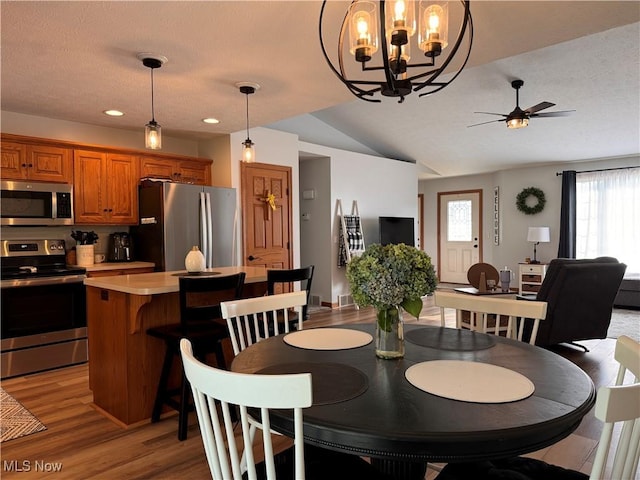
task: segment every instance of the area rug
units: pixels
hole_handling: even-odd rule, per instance
[[[614,308],[612,315],[611,322],[607,334],[607,338],[617,338],[621,335],[626,335],[640,342],[640,310],[635,310]]]
[[[34,415],[0,387],[0,425],[1,435],[0,442],[4,442],[45,430],[46,428]]]

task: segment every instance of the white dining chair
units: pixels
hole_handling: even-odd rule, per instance
[[[622,336],[617,339],[614,357],[620,364],[614,386],[602,386],[597,393],[595,408],[595,416],[604,423],[590,475],[589,480],[611,479],[616,480],[634,480],[637,476],[638,464],[640,456],[640,344],[627,336]],[[558,480],[579,478],[581,473],[555,466],[538,459],[518,457],[480,464],[464,465],[449,464],[444,467],[436,480],[461,480],[469,478],[481,480],[495,474],[491,470],[499,471],[503,478],[527,478],[527,472],[537,471],[539,476],[544,475]],[[633,377],[630,383],[624,383],[628,370]],[[619,432],[617,442],[612,441],[614,431]],[[609,466],[611,456],[613,460]]]
[[[282,333],[289,333],[290,329],[288,320],[291,308],[298,314],[297,330],[303,330],[303,308],[306,304],[306,292],[302,291],[294,292],[221,302],[222,317],[226,320],[233,349],[235,355],[251,345],[265,338]]]
[[[505,332],[507,337],[523,341],[525,319],[533,319],[533,325],[528,342],[534,345],[540,321],[546,317],[547,303],[538,301],[527,301],[501,297],[473,295],[439,290],[435,290],[434,295],[434,305],[441,308],[441,325],[445,327],[445,308],[451,308],[456,310],[456,328],[466,327],[470,329],[484,333],[492,333],[499,335],[501,331]],[[490,315],[495,315],[495,325],[492,332],[488,327],[488,320]],[[469,322],[465,325],[461,317],[464,311],[469,312]],[[506,328],[501,326],[500,316],[508,316],[508,322]]]
[[[313,405],[312,373],[266,375],[237,373],[219,369],[202,363],[194,357],[191,343],[187,338],[180,341],[180,349],[185,375],[191,386],[206,457],[213,480],[254,480],[258,478],[296,480],[357,479],[378,480],[391,480],[388,476],[376,470],[374,466],[357,456],[305,445],[303,434],[303,410]],[[275,409],[279,411],[290,411],[293,419],[293,466],[288,459],[289,449],[285,453],[285,461],[276,459],[270,429],[270,412]],[[248,409],[259,410],[261,419],[264,426],[261,445],[264,455],[264,462],[258,463],[254,451],[254,437]],[[231,409],[238,409],[240,416],[239,424],[242,436],[243,459],[240,458],[235,436],[237,422],[231,414]]]
[[[312,381],[310,373],[279,375],[261,375],[236,373],[218,369],[201,363],[193,356],[191,344],[188,339],[181,339],[180,348],[185,374],[191,386],[208,464],[214,480],[240,480],[246,470],[249,480],[257,479],[255,458],[253,452],[253,438],[247,408],[260,409],[261,419],[264,426],[262,438],[267,479],[276,479],[276,473],[273,448],[270,431],[269,409],[293,409],[294,425],[294,449],[295,479],[305,479],[303,426],[302,409],[312,405]],[[246,463],[242,468],[236,444],[231,408],[238,406]],[[221,415],[218,415],[218,407],[216,401],[220,402]]]
[[[590,478],[592,480],[604,478],[615,423],[624,421],[615,452],[610,478],[630,479],[634,478],[640,456],[640,344],[627,336],[621,336],[617,339],[614,357],[620,364],[614,386],[599,388],[595,409],[595,416],[604,423]],[[625,377],[628,370],[634,375],[633,383],[624,385]]]
[[[275,336],[280,334],[280,325],[282,325],[285,333],[289,333],[289,310],[293,309],[297,314],[298,323],[296,328],[302,331],[303,321],[303,307],[306,303],[306,292],[301,291],[272,295],[222,302],[220,303],[222,317],[226,320],[234,354],[237,355],[246,348],[269,337],[272,332]],[[258,428],[266,429],[260,421],[249,416],[248,420],[250,425],[249,437],[252,442]],[[247,466],[244,452],[241,461],[242,469]],[[277,434],[273,431],[270,433]]]

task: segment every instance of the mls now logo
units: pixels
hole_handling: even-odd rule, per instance
[[[41,472],[60,472],[63,466],[61,462],[46,462],[41,460],[37,460],[33,462],[29,460],[17,461],[19,460],[3,460],[2,466],[2,470],[6,472],[28,472],[32,471]]]

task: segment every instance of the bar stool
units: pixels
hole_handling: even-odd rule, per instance
[[[183,276],[179,277],[180,323],[150,328],[147,330],[147,334],[165,341],[166,350],[151,419],[152,423],[159,421],[163,406],[168,405],[179,412],[178,440],[187,439],[188,413],[194,409],[190,399],[190,389],[180,361],[181,379],[179,388],[169,388],[170,376],[175,357],[180,359],[180,340],[187,337],[192,343],[195,356],[203,361],[208,353],[215,354],[218,367],[224,369],[226,366],[221,341],[228,337],[228,331],[225,323],[215,321],[222,318],[220,307],[220,301],[240,299],[246,274],[242,272],[237,274],[225,276]],[[173,398],[179,395],[179,399]]]
[[[306,267],[294,269],[267,269],[267,294],[272,295],[276,293],[284,293],[287,291],[283,289],[276,292],[276,284],[290,283],[300,281],[302,289],[306,291],[306,303],[303,308],[303,320],[308,320],[307,308],[309,301],[314,269],[314,264]],[[297,320],[297,315],[294,317],[289,317],[290,322]]]

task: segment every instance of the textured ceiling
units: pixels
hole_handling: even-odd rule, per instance
[[[298,133],[303,141],[331,144],[331,126],[358,141],[362,150],[418,163],[421,178],[489,172],[513,166],[638,154],[640,123],[640,2],[526,2],[472,2],[475,31],[474,46],[468,68],[444,91],[421,99],[411,94],[401,106],[391,99],[373,105],[355,99],[329,70],[322,57],[317,36],[320,1],[157,2],[1,2],[2,45],[1,110],[139,131],[150,118],[150,73],[135,56],[142,51],[165,55],[170,60],[155,73],[156,117],[167,136],[204,139],[245,129],[245,100],[234,85],[239,81],[255,81],[263,87],[249,99],[251,126],[271,126]],[[533,119],[528,128],[511,132],[501,122],[467,129],[471,124],[494,119],[474,111],[509,113],[516,101],[509,82],[517,77],[526,81],[520,96],[522,108],[547,100],[558,104],[549,111],[576,109],[572,117]],[[330,2],[327,14],[338,21],[348,2]],[[100,112],[111,107],[125,111],[125,117],[111,119]],[[204,125],[200,119],[211,116],[221,119],[219,125]]]

